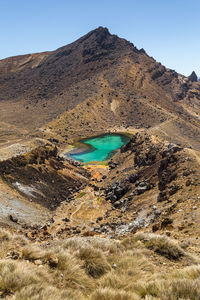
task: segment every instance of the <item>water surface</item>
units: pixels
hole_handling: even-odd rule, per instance
[[[80,150],[76,153],[68,153],[67,156],[69,156],[74,159],[80,161],[84,163],[97,161],[98,162],[102,162],[110,158],[115,152],[118,149],[129,141],[130,139],[128,136],[120,134],[105,134],[99,136],[82,140],[81,143],[86,144],[90,147],[86,150],[80,151]]]

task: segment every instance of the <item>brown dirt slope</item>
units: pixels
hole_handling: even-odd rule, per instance
[[[57,149],[49,144],[35,149],[22,155],[0,162],[0,175],[5,184],[8,184],[11,188],[19,193],[29,201],[37,203],[53,211],[62,201],[70,201],[73,193],[83,187],[88,182],[89,174],[83,169],[64,160],[57,156]]]

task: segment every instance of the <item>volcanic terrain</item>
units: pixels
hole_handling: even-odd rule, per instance
[[[18,56],[0,60],[0,215],[2,248],[0,254],[0,297],[7,299],[87,299],[95,300],[168,299],[199,299],[200,281],[199,277],[200,249],[199,245],[200,201],[200,82],[194,72],[187,77],[165,67],[147,54],[144,49],[138,49],[131,43],[110,33],[107,28],[99,27],[72,43],[54,51]],[[106,133],[120,133],[130,136],[130,141],[105,162],[83,164],[68,158],[64,154],[78,144],[80,139],[100,135]],[[10,282],[12,268],[23,284]],[[21,268],[29,275],[27,280],[19,273]],[[4,273],[10,275],[3,281]],[[34,298],[36,289],[39,298]],[[37,277],[31,278],[32,272]],[[49,287],[45,282],[48,277]]]

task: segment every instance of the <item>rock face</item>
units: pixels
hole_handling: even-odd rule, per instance
[[[188,75],[188,80],[192,82],[196,82],[198,79],[198,78],[195,72],[193,71],[189,77]]]

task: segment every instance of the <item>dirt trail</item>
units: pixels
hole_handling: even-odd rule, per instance
[[[91,223],[95,223],[97,218],[104,215],[111,205],[102,197],[100,192],[95,191],[93,187],[87,186],[85,189],[75,195],[75,199],[70,202],[71,203],[63,202],[57,209],[55,214],[53,218],[55,222],[50,226],[48,230],[51,235],[55,236],[59,232],[66,229],[66,227],[77,228],[85,228],[86,231],[90,231],[92,227],[91,228]],[[105,172],[107,172],[107,166],[97,165],[89,165],[85,167],[91,172],[92,178],[100,179]]]

